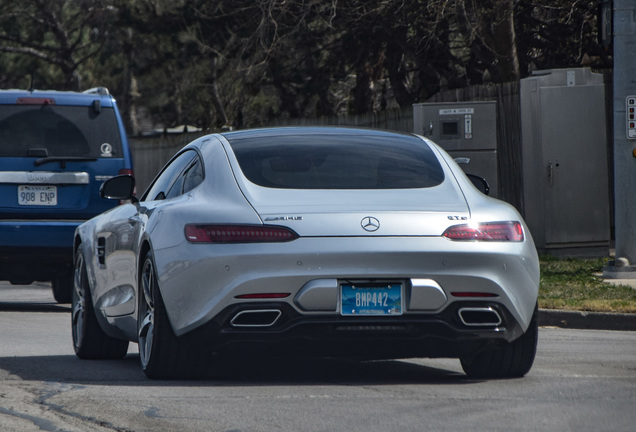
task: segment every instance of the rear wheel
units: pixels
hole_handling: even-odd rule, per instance
[[[206,367],[206,360],[203,353],[198,351],[191,341],[179,338],[175,335],[168,318],[165,306],[158,285],[154,261],[150,252],[144,259],[140,276],[139,291],[138,340],[141,366],[147,376],[151,378],[169,379],[198,377],[204,374]]]
[[[59,303],[71,303],[73,287],[74,279],[73,275],[69,275],[54,280],[51,282],[52,286],[52,292],[55,300]]]
[[[75,261],[72,297],[72,334],[75,352],[78,357],[84,359],[111,359],[122,358],[126,355],[128,348],[128,341],[113,338],[107,335],[99,325],[94,308],[88,280],[83,252],[79,249]]]
[[[530,324],[527,330],[522,336],[500,348],[483,351],[473,356],[462,358],[460,360],[463,369],[468,376],[474,378],[511,378],[522,377],[530,371],[535,357],[538,338],[538,308],[536,305]]]

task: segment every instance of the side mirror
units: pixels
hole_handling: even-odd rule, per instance
[[[469,179],[478,190],[486,195],[489,195],[490,187],[487,181],[483,178],[479,176],[472,174],[466,174]]]
[[[135,181],[134,177],[127,175],[120,175],[109,179],[102,184],[100,188],[100,197],[108,199],[116,199],[121,201],[134,199]]]

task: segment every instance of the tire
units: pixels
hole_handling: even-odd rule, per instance
[[[535,359],[538,337],[538,308],[536,305],[530,324],[527,330],[522,336],[505,346],[500,348],[483,351],[473,356],[462,358],[460,360],[462,368],[467,375],[472,378],[517,378],[526,375],[530,370]]]
[[[53,296],[57,303],[64,304],[71,303],[74,279],[73,275],[70,275],[51,281],[52,289]]]
[[[176,336],[171,326],[159,288],[153,257],[150,253],[144,258],[140,274],[139,287],[138,341],[139,345],[139,355],[142,369],[148,378],[161,379],[197,378],[204,375],[206,370],[206,360],[204,354],[195,349],[194,344]]]
[[[95,312],[88,280],[84,256],[82,251],[78,250],[75,262],[72,296],[72,331],[73,343],[76,355],[82,359],[119,359],[125,357],[129,345],[128,341],[118,339],[108,336],[99,325]]]

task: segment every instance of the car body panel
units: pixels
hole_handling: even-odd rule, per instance
[[[529,327],[535,308],[539,283],[538,256],[527,227],[514,207],[481,194],[446,153],[430,141],[418,136],[420,144],[431,148],[445,173],[443,183],[432,187],[378,190],[318,190],[272,189],[256,185],[243,175],[226,135],[209,135],[194,141],[173,158],[186,157],[186,152],[195,152],[204,163],[205,181],[175,198],[150,200],[145,195],[140,201],[122,205],[82,224],[76,231],[77,242],[87,258],[89,282],[100,323],[108,334],[137,342],[137,311],[139,271],[145,252],[150,251],[155,264],[160,291],[173,332],[180,338],[211,328],[215,337],[231,339],[236,332],[250,338],[278,337],[285,339],[285,331],[298,323],[374,323],[426,320],[451,327],[468,338],[513,340]],[[348,282],[398,283],[404,286],[404,311],[400,317],[342,317],[340,303],[340,284]],[[276,243],[194,243],[185,238],[186,224],[220,224],[288,227],[300,236],[292,241]],[[518,221],[523,232],[524,241],[453,241],[441,235],[452,225],[495,221]],[[449,320],[447,311],[465,304],[500,306],[508,326],[483,329],[462,328],[456,317]],[[270,331],[233,328],[230,321],[250,309],[280,311],[284,318]],[[373,134],[377,132],[333,129],[328,133],[353,134]],[[379,222],[377,229],[364,230],[367,217]]]
[[[229,303],[240,302],[233,297],[243,294],[278,292],[292,293],[287,300],[292,307],[298,308],[293,301],[305,286],[315,280],[324,279],[342,280],[377,279],[402,280],[431,279],[440,284],[450,302],[452,291],[476,291],[489,292],[499,296],[499,301],[506,305],[520,322],[527,326],[533,310],[524,306],[536,296],[537,276],[528,264],[533,256],[530,250],[526,259],[509,259],[510,250],[495,250],[475,256],[474,245],[467,244],[464,253],[444,238],[313,238],[295,240],[292,246],[283,243],[275,248],[255,245],[247,253],[244,247],[229,245],[221,249],[203,245],[184,254],[184,250],[154,251],[167,309],[176,334],[183,334],[210,320]],[[329,305],[336,305],[337,290],[329,292]],[[513,284],[518,287],[511,294],[502,288]],[[431,252],[422,253],[423,246]],[[189,287],[185,293],[182,287]],[[411,311],[407,304],[407,314]]]

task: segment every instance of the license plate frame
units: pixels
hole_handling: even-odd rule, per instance
[[[45,206],[50,207],[57,206],[58,196],[58,191],[57,186],[47,185],[18,185],[17,192],[18,205],[23,206]]]
[[[344,282],[340,284],[340,297],[339,302],[341,316],[372,316],[376,317],[385,316],[399,316],[403,314],[404,308],[404,284],[400,282],[364,283],[359,283]]]

